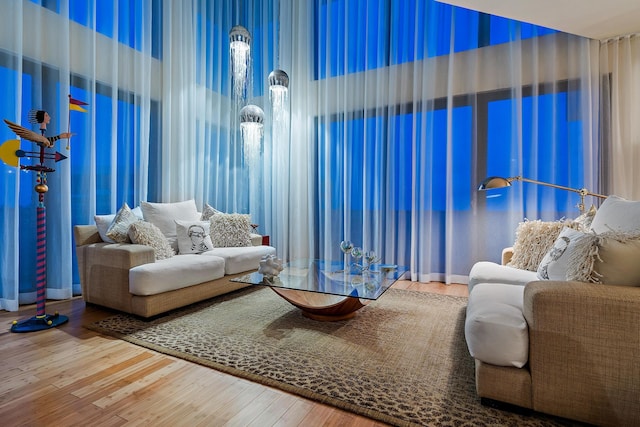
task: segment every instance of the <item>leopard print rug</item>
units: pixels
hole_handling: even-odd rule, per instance
[[[548,426],[573,425],[566,421],[536,413],[523,415],[481,405],[475,392],[474,363],[468,352],[464,338],[464,321],[467,298],[428,293],[390,289],[377,300],[360,310],[353,319],[335,322],[318,322],[307,318],[268,288],[252,287],[196,304],[149,321],[121,313],[86,327],[152,349],[360,414],[389,424],[403,426]]]

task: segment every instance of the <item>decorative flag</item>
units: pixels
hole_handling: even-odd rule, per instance
[[[88,105],[88,103],[72,98],[69,94],[69,109],[75,111],[83,112],[87,112],[86,108],[81,107]]]

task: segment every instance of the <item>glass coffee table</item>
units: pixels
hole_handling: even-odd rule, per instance
[[[285,265],[284,269],[278,276],[268,277],[256,272],[237,277],[230,280],[237,282],[270,287],[275,293],[302,310],[303,315],[315,320],[326,321],[334,321],[348,319],[354,316],[357,310],[365,306],[370,302],[377,299],[391,286],[407,272],[407,267],[392,265],[373,265],[370,270],[362,272],[355,268],[344,269],[344,263],[305,259],[293,261]]]

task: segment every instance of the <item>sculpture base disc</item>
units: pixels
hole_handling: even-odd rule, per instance
[[[31,318],[20,321],[12,325],[10,331],[18,333],[39,331],[41,330],[50,329],[65,323],[70,319],[66,316],[57,313],[52,315],[47,314],[42,317],[35,316]]]

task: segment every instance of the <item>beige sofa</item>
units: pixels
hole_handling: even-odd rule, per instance
[[[231,282],[231,279],[257,269],[260,258],[264,255],[275,254],[275,248],[268,246],[256,245],[244,248],[217,248],[205,254],[194,254],[176,255],[172,258],[156,261],[153,249],[148,246],[128,243],[109,243],[103,242],[95,225],[76,225],[74,231],[78,266],[83,299],[88,303],[95,304],[147,318],[247,286],[241,283]],[[154,281],[159,284],[157,289],[153,289]],[[206,270],[201,268],[208,263]]]
[[[512,248],[503,252],[502,265],[484,261],[474,264],[469,277],[470,292],[465,327],[465,335],[470,353],[475,358],[477,394],[486,402],[498,401],[554,415],[597,425],[640,426],[640,284],[637,278],[640,262],[639,242],[635,240],[621,244],[600,239],[599,243],[601,259],[595,263],[595,267],[607,272],[603,259],[613,268],[610,275],[601,276],[603,283],[590,283],[572,280],[539,280],[538,272],[519,269],[507,265],[513,254]],[[610,257],[613,244],[627,253],[628,263],[618,264]],[[634,222],[640,219],[638,213],[639,205],[622,205]],[[622,283],[614,276],[625,267],[630,281]],[[616,220],[609,217],[603,229],[612,229]],[[598,231],[592,229],[587,234],[592,238]],[[606,283],[609,276],[615,284]],[[633,222],[630,228],[635,229],[638,224]]]

